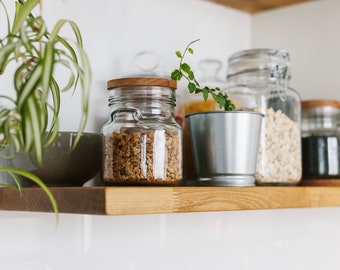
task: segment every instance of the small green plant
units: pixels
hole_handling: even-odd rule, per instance
[[[56,23],[52,31],[48,30],[45,22],[42,17],[33,15],[32,11],[39,4],[39,0],[16,0],[15,5],[15,16],[12,24],[3,0],[0,0],[0,7],[2,6],[5,12],[7,25],[7,31],[5,36],[0,38],[0,76],[6,76],[7,67],[11,65],[16,69],[13,76],[10,70],[8,74],[13,77],[14,98],[6,93],[8,89],[1,89],[1,93],[0,100],[10,104],[5,106],[1,103],[0,112],[0,150],[10,145],[16,154],[21,150],[34,152],[38,163],[42,164],[43,149],[52,144],[56,138],[59,130],[58,119],[60,107],[60,98],[61,92],[76,88],[79,83],[81,85],[83,102],[83,112],[79,127],[77,142],[81,133],[84,129],[87,118],[90,83],[90,70],[87,57],[83,49],[82,38],[77,25],[72,21],[62,19]],[[61,36],[60,32],[65,25],[70,26],[75,38],[75,44],[71,43]],[[55,68],[59,68],[68,76],[68,80],[62,87],[54,73]]]
[[[70,90],[75,91],[79,84],[82,95],[82,115],[78,130],[78,135],[73,146],[75,147],[86,124],[88,113],[89,95],[91,80],[91,72],[87,56],[83,49],[82,37],[79,28],[73,21],[61,19],[54,26],[50,32],[43,18],[41,8],[38,16],[32,11],[39,5],[41,0],[19,0],[10,2],[15,5],[14,18],[11,22],[4,0],[0,0],[0,8],[5,16],[1,16],[2,21],[2,29],[6,31],[0,38],[0,76],[13,76],[14,98],[7,89],[0,87],[0,150],[10,149],[13,154],[5,158],[12,158],[21,151],[33,152],[37,161],[41,166],[43,159],[43,150],[52,144],[57,137],[59,129],[59,118],[61,92]],[[0,172],[7,172],[13,179],[15,184],[0,184],[15,189],[21,193],[22,189],[19,176],[25,177],[37,184],[46,192],[56,213],[58,213],[57,203],[53,195],[43,181],[33,174],[14,168],[0,166]],[[61,35],[61,31],[68,24],[74,36],[74,42],[72,43]],[[58,67],[69,79],[61,83],[55,76],[55,71]],[[9,66],[15,69],[13,73],[12,70]]]
[[[193,71],[188,63],[184,62],[184,59],[187,53],[193,54],[194,50],[191,47],[192,44],[197,42],[200,40],[199,39],[191,41],[186,47],[182,54],[180,51],[176,51],[176,56],[180,59],[179,68],[174,70],[171,74],[171,78],[174,80],[179,81],[184,77],[188,82],[188,88],[189,92],[195,94],[202,93],[204,101],[208,100],[209,94],[213,98],[220,107],[227,111],[235,110],[235,106],[226,93],[222,91],[219,87],[211,88],[207,86],[201,87],[199,83],[196,79]]]

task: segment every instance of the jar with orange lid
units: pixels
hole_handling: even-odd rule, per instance
[[[328,100],[322,99],[320,100],[308,100],[302,101],[302,119],[301,123],[302,139],[302,152],[303,174],[303,179],[340,178],[340,145],[339,128],[340,102],[335,100]]]
[[[178,82],[172,80],[161,78],[137,77],[139,78],[122,78],[108,81],[107,86],[109,93],[109,106],[111,110],[109,120],[102,128],[103,148],[102,170],[101,172],[102,180],[105,185],[179,185],[182,180],[182,130],[179,124],[174,120],[174,109],[176,102],[175,90]]]

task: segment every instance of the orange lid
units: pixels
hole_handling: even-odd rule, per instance
[[[340,108],[340,101],[335,100],[321,99],[319,100],[305,100],[301,102],[302,107],[305,108],[321,107],[330,106]]]
[[[134,78],[124,78],[109,80],[107,83],[107,89],[110,90],[114,88],[122,87],[141,86],[153,86],[166,87],[170,88],[174,90],[177,88],[177,81],[171,79],[161,78],[138,77],[137,77],[132,77]]]

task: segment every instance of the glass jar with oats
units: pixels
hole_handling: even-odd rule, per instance
[[[228,84],[227,93],[236,105],[238,110],[246,110],[257,111],[265,115],[262,125],[260,143],[255,176],[257,185],[296,185],[301,181],[302,171],[301,135],[300,131],[301,111],[300,97],[297,91],[288,86],[290,75],[290,61],[289,54],[286,50],[268,49],[252,49],[238,52],[230,56],[228,60],[228,71],[227,76]]]
[[[128,78],[114,79],[107,82],[107,87],[109,91],[109,106],[111,110],[109,121],[104,125],[101,132],[103,140],[102,180],[105,185],[179,185],[182,180],[182,130],[179,124],[174,120],[174,108],[176,104],[175,92],[177,85],[175,81],[169,79],[161,78],[137,77],[139,78]]]

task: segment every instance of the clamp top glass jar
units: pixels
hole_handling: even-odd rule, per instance
[[[182,130],[179,124],[174,120],[174,114],[176,81],[160,78],[145,78],[122,78],[108,81],[109,99],[109,106],[111,110],[109,120],[103,127],[101,132],[103,140],[102,182],[107,185],[180,185],[182,178]]]
[[[302,103],[302,120],[301,124],[302,134],[302,147],[303,181],[309,179],[340,178],[340,136],[339,132],[340,102],[335,100],[304,100]],[[322,183],[323,179],[319,181]]]
[[[258,159],[257,163],[256,184],[261,185],[295,185],[299,183],[302,173],[300,123],[301,107],[300,98],[297,92],[288,86],[288,82],[290,78],[290,65],[289,54],[286,50],[266,49],[252,49],[238,52],[230,56],[228,60],[228,70],[227,74],[228,84],[227,92],[235,104],[238,110],[248,110],[262,112],[265,116],[262,127]]]

